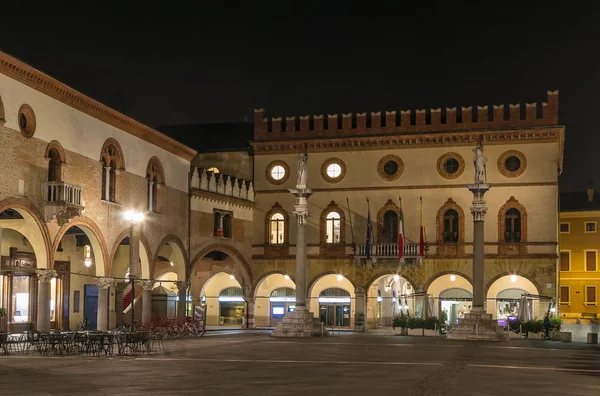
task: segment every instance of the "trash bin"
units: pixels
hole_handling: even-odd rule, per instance
[[[587,336],[587,344],[598,344],[598,333],[588,333]]]

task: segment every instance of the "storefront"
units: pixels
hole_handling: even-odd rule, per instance
[[[453,325],[457,323],[460,318],[470,311],[472,303],[472,293],[464,289],[458,288],[452,288],[442,291],[439,295],[439,301],[438,308],[441,316],[441,312],[445,312],[447,316],[446,324]]]
[[[521,298],[524,294],[528,293],[524,290],[514,288],[516,289],[507,289],[500,292],[496,297],[496,319],[505,319],[511,316],[518,316],[520,306]],[[528,299],[529,308],[528,306],[529,312],[531,312],[531,303]]]
[[[270,305],[270,326],[275,326],[281,321],[284,316],[286,312],[293,312],[295,308],[295,303],[296,299],[295,294],[295,290],[291,288],[282,287],[277,289],[272,292],[269,299]]]
[[[0,307],[6,307],[8,315],[7,322],[8,331],[15,332],[19,332],[31,330],[36,319],[37,301],[36,302],[37,290],[37,277],[35,273],[36,261],[34,253],[18,252],[16,248],[10,248],[10,256],[1,256],[0,273],[1,292],[0,299]]]
[[[323,291],[319,296],[319,320],[327,326],[348,327],[350,326],[351,309],[351,294],[345,290],[337,288],[330,288]]]
[[[244,323],[245,301],[243,298],[243,292],[241,288],[237,287],[230,287],[221,291],[218,298],[219,302],[219,308],[220,312],[219,317],[219,325],[241,325]]]

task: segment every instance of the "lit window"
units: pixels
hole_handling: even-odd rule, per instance
[[[211,172],[215,174],[216,174],[220,173],[219,169],[215,167],[211,167],[207,169],[207,172]]]
[[[284,243],[284,228],[285,230],[284,216],[280,213],[276,213],[271,216],[270,221],[270,244],[280,244]]]
[[[333,164],[328,165],[326,170],[327,174],[330,178],[336,178],[340,176],[342,170],[340,165],[336,163],[331,163]]]
[[[285,175],[285,171],[284,167],[280,165],[275,165],[271,170],[271,177],[275,180],[282,180]]]
[[[326,243],[340,243],[341,219],[339,213],[335,212],[330,212],[326,218]]]

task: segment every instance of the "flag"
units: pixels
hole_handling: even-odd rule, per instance
[[[369,259],[371,258],[371,249],[372,229],[369,199],[367,199],[368,207],[367,229],[366,248],[366,258]]]
[[[420,197],[421,210],[420,211],[420,234],[419,251],[419,255],[420,257],[424,257],[425,249],[425,235],[424,225],[423,210],[422,197]]]
[[[400,204],[399,218],[398,231],[398,259],[402,259],[404,255],[404,226],[402,205],[401,198],[399,198]]]

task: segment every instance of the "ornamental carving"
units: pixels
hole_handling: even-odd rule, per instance
[[[144,291],[150,291],[152,290],[155,283],[155,281],[153,280],[141,280],[143,281],[139,281],[139,282],[141,286]]]
[[[465,162],[462,156],[455,152],[449,152],[444,154],[438,159],[437,164],[437,169],[439,174],[443,177],[447,179],[455,179],[461,176],[465,169]],[[456,162],[455,166],[456,170],[452,172],[447,163],[450,160],[455,160]]]
[[[47,269],[38,269],[40,270],[36,270],[36,273],[40,282],[50,282],[52,279],[57,277],[57,274],[55,270]]]
[[[404,166],[402,159],[395,155],[391,154],[383,157],[379,160],[377,167],[377,171],[380,177],[384,180],[388,181],[392,181],[396,180],[403,174]],[[389,168],[390,164],[387,163],[392,162],[390,161],[396,162],[397,168],[395,172],[391,172]],[[386,169],[386,163],[388,167]]]
[[[112,286],[113,282],[113,279],[111,278],[96,278],[95,282],[98,288],[101,289],[107,289]]]
[[[504,176],[509,178],[513,178],[517,177],[521,175],[525,172],[527,165],[527,160],[524,154],[517,150],[510,150],[503,153],[498,159],[497,165],[500,173]],[[518,168],[511,170],[507,168],[507,160],[512,157],[514,157],[518,160],[511,162],[514,164],[518,164]]]

